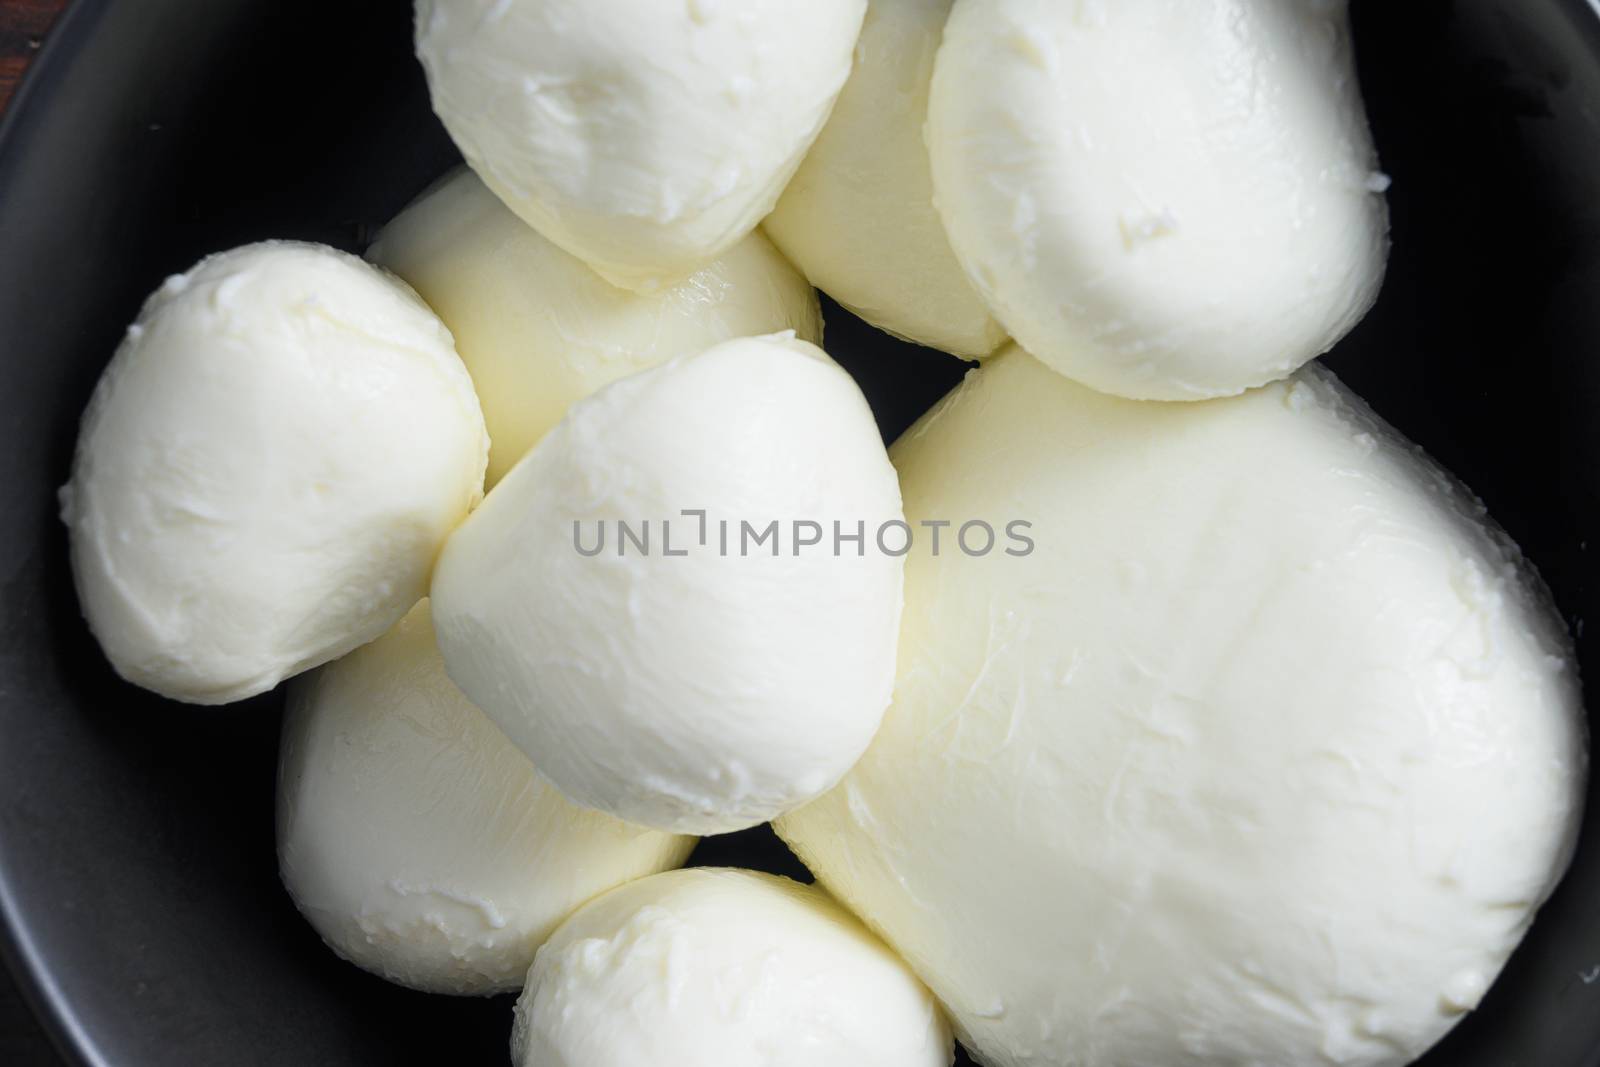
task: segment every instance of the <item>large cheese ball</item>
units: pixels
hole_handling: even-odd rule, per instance
[[[516,1067],[806,1067],[948,1067],[953,1057],[949,1028],[929,993],[887,948],[820,890],[770,875],[728,869],[695,869],[654,876],[615,890],[583,908],[541,949],[516,1008],[511,1057]]]
[[[933,203],[933,187],[923,133],[935,56],[953,0],[870,0],[857,47],[854,67],[828,121],[763,227],[783,252],[819,287],[859,317],[896,335],[969,359],[993,354],[1006,337],[955,258]]]
[[[682,282],[645,295],[618,289],[522,222],[467,168],[448,176],[394,219],[369,251],[368,257],[411,283],[448,326],[479,393],[492,442],[487,481],[491,488],[562,416],[571,403],[626,375],[729,339],[793,329],[802,339],[821,344],[822,322],[815,291],[759,232],[750,235]]]
[[[154,292],[106,369],[83,419],[71,480],[62,493],[76,583],[85,616],[115,669],[126,679],[177,700],[219,705],[263,692],[289,676],[332,659],[385,633],[424,595],[435,556],[444,539],[481,497],[488,442],[479,405],[448,331],[409,287],[357,258],[325,247],[277,242],[249,246],[208,258]]]
[[[1231,395],[1284,376],[1330,347],[1361,319],[1379,292],[1387,257],[1386,179],[1379,171],[1354,69],[1345,0],[1124,0],[1072,3],[1059,0],[959,0],[949,20],[932,81],[928,135],[936,202],[956,254],[1008,333],[1046,364],[1092,388],[1132,398],[1182,400]]]
[[[816,347],[786,335],[734,340],[622,380],[579,403],[497,486],[445,547],[432,586],[435,619],[448,673],[529,755],[542,773],[576,803],[659,829],[690,833],[727,832],[763,822],[822,793],[843,775],[869,743],[891,695],[903,559],[879,550],[877,531],[901,519],[898,485],[870,412],[854,381]]]
[[[681,865],[695,839],[651,831],[571,806],[537,774],[529,760],[448,680],[435,641],[428,602],[423,601],[386,636],[292,683],[283,734],[278,787],[278,849],[282,880],[304,916],[338,954],[376,975],[425,992],[475,995],[519,991],[535,952],[560,922],[590,898],[627,881]]]
[[[647,290],[680,280],[714,260],[756,227],[772,206],[822,126],[847,75],[867,0],[479,0],[416,0],[416,42],[437,113],[474,170],[526,222],[618,286]]]
[[[896,699],[873,746],[837,789],[777,825],[819,879],[900,951],[950,1010],[963,1039],[989,1067],[1311,1065],[1399,1067],[1421,1054],[1479,1002],[1568,864],[1584,795],[1586,749],[1578,680],[1563,627],[1530,569],[1469,494],[1320,368],[1234,399],[1195,404],[1139,404],[1088,391],[1013,348],[976,372],[894,448],[910,520],[963,517],[1019,525],[987,555],[917,549],[910,557]]]

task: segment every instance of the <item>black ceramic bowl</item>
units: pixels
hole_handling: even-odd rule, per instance
[[[94,1065],[311,1064],[505,1063],[509,1003],[422,997],[385,984],[334,959],[295,913],[276,880],[271,818],[278,710],[274,696],[222,710],[174,706],[117,681],[78,618],[55,501],[88,392],[147,291],[208,252],[271,236],[317,240],[352,249],[458,157],[430,112],[410,46],[408,0],[78,0],[58,28],[0,131],[0,912],[8,961],[70,1060]],[[1394,256],[1382,302],[1330,362],[1387,417],[1466,479],[1541,568],[1578,633],[1586,673],[1600,678],[1594,642],[1581,631],[1600,593],[1600,10],[1581,0],[1355,0],[1363,79],[1386,169],[1393,174]],[[1430,1067],[1593,1067],[1600,1062],[1600,840],[1588,833],[1569,877],[1483,1007],[1425,1061]],[[890,437],[959,377],[955,361],[890,341],[829,307],[829,348],[859,375]],[[776,840],[758,833],[708,841],[696,858],[796,871]]]

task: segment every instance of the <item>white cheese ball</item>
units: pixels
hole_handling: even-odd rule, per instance
[[[647,826],[687,833],[728,832],[761,823],[820,794],[838,780],[867,746],[881,719],[892,689],[903,559],[877,550],[875,531],[901,517],[897,481],[866,403],[851,377],[811,344],[780,335],[732,341],[622,380],[579,403],[489,495],[443,550],[431,590],[440,643],[450,675],[574,802]],[[794,523],[815,521],[818,544],[802,547]],[[834,555],[834,523],[850,540]]]
[[[278,845],[281,876],[301,912],[336,953],[372,973],[424,992],[479,995],[519,990],[537,949],[578,906],[621,883],[682,865],[695,840],[635,827],[570,805],[536,773],[529,760],[447,679],[425,600],[387,635],[292,684],[281,749],[278,794]]]
[[[274,242],[249,246],[208,258],[153,293],[102,376],[82,422],[72,477],[62,494],[77,589],[90,626],[119,675],[165,696],[198,704],[221,704],[264,692],[285,678],[344,654],[386,632],[423,596],[438,546],[481,496],[489,440],[471,382],[440,320],[402,283],[357,258],[319,245]]]
[[[825,885],[897,947],[951,1011],[961,1037],[989,1067],[1270,1064],[1399,1067],[1421,1054],[1479,1002],[1569,861],[1583,798],[1586,758],[1580,688],[1564,631],[1535,576],[1470,495],[1320,368],[1235,399],[1186,405],[1126,402],[1076,386],[1014,348],[984,366],[894,447],[910,520],[964,516],[1030,522],[1031,554],[969,557],[947,541],[936,559],[926,545],[909,556],[901,664],[894,703],[873,746],[837,790],[780,822],[778,828]]]
[[[623,376],[732,338],[794,329],[801,338],[820,344],[822,322],[815,291],[760,233],[752,234],[686,280],[649,295],[614,287],[515,217],[470,170],[464,168],[438,184],[389,224],[368,255],[412,284],[448,326],[479,392],[491,438],[488,478],[491,487],[562,417],[570,403]]]
[[[1352,59],[1344,0],[957,0],[933,77],[928,129],[936,201],[959,259],[1008,332],[1047,365],[1098,390],[1133,398],[1183,400],[1229,395],[1282,377],[1331,347],[1365,315],[1380,287],[1387,257],[1387,210]]]
[[[867,322],[901,337],[967,358],[981,358],[994,352],[1006,336],[956,261],[933,203],[933,186],[923,134],[934,60],[953,0],[870,0],[857,46],[854,67],[828,121],[763,228],[813,283]]]
[[[816,1067],[949,1067],[953,1053],[949,1028],[928,992],[893,953],[820,890],[774,876],[731,869],[693,869],[658,875],[615,890],[586,906],[560,928],[538,956],[516,1009],[511,1056],[516,1067]]]
[[[517,215],[612,282],[625,288],[650,289],[677,281],[711,262],[756,227],[771,208],[823,124],[847,75],[867,0],[475,0],[416,0],[416,43],[438,115],[471,165]]]

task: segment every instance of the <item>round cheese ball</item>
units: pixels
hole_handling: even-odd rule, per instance
[[[578,404],[493,491],[442,552],[432,588],[439,639],[450,675],[530,756],[543,774],[576,803],[655,828],[692,833],[726,832],[758,824],[821,793],[839,779],[869,743],[891,695],[903,560],[879,550],[875,532],[901,518],[898,486],[870,412],[854,381],[816,347],[786,335],[732,341],[619,381]],[[902,537],[891,529],[885,542],[896,551]]]
[[[1471,496],[1320,368],[1238,398],[1192,405],[1134,403],[1081,389],[1014,348],[977,371],[894,448],[910,518],[968,516],[1031,523],[1002,551],[975,558],[951,546],[911,554],[896,699],[873,746],[839,787],[777,825],[819,879],[899,950],[951,1011],[962,1039],[991,1067],[1288,1064],[1400,1067],[1421,1054],[1479,1002],[1569,861],[1584,795],[1586,756],[1580,691],[1565,632],[1536,577]]]
[[[1363,317],[1381,286],[1387,255],[1387,211],[1352,60],[1346,3],[1269,0],[1136,0],[1071,4],[1048,0],[962,0],[951,15],[933,76],[928,129],[936,202],[963,267],[1009,333],[1044,363],[1092,388],[1132,398],[1184,400],[1230,395],[1282,377],[1331,347]]]
[[[446,178],[390,223],[367,255],[412,284],[449,327],[480,394],[491,439],[488,480],[491,487],[559,420],[572,402],[623,376],[732,338],[794,329],[801,338],[821,343],[822,322],[815,291],[759,233],[750,235],[686,280],[649,295],[618,289],[519,220],[465,167]]]
[[[154,292],[100,379],[81,426],[71,481],[62,492],[74,574],[85,616],[114,667],[126,679],[171,698],[199,704],[223,704],[266,691],[288,676],[338,657],[386,632],[425,594],[432,563],[443,540],[481,497],[488,442],[478,402],[446,328],[406,285],[353,256],[314,245],[276,242],[249,246],[208,258]]]
[[[430,85],[435,110],[473,168],[517,215],[618,286],[644,290],[681,280],[731,248],[767,215],[823,123],[847,75],[867,0],[765,0],[662,2],[658,0],[417,0],[416,45]]]
[[[538,947],[578,905],[626,881],[682,865],[695,840],[639,828],[570,805],[536,773],[528,759],[448,680],[437,647],[426,600],[384,637],[293,683],[281,747],[278,799],[278,848],[282,880],[299,908],[335,952],[372,973],[424,992],[477,995],[519,990]]]
[[[657,875],[617,889],[580,909],[540,951],[516,1007],[511,1056],[516,1067],[633,1067],[645,1063],[674,1067],[813,1067],[819,1063],[879,1067],[949,1067],[953,1052],[949,1028],[928,992],[888,949],[820,890],[774,876],[730,869],[693,869]]]
[[[828,121],[763,228],[813,283],[864,320],[896,335],[969,359],[993,354],[1005,336],[955,258],[935,208],[924,131],[934,59],[953,0],[870,0],[857,47],[854,67]]]

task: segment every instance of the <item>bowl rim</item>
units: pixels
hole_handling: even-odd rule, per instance
[[[51,116],[47,104],[63,82],[74,74],[78,58],[114,0],[68,0],[26,71],[0,118],[0,198],[13,179],[13,172]],[[0,958],[20,995],[64,1063],[76,1067],[114,1067],[75,1010],[68,992],[56,982],[12,893],[11,881],[5,874],[3,842],[0,842]]]

